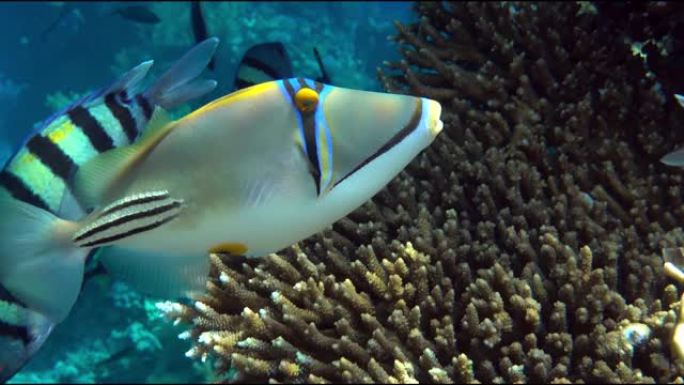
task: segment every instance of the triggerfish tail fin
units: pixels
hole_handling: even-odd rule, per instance
[[[269,42],[251,46],[245,53],[238,67],[233,87],[237,90],[257,84],[275,80],[290,78],[294,76],[291,61],[282,43],[278,42]]]
[[[0,196],[0,211],[3,215],[0,219],[0,284],[18,300],[28,308],[36,311],[55,323],[61,322],[69,312],[79,294],[83,277],[84,265],[88,250],[75,247],[70,240],[70,234],[76,230],[78,224],[60,219],[45,210],[16,199],[3,192]]]
[[[170,109],[181,104],[210,92],[216,87],[217,83],[215,80],[202,79],[196,79],[208,65],[219,43],[219,38],[212,37],[198,44],[189,51],[180,59],[151,86],[143,95],[154,105],[159,105],[166,109]]]

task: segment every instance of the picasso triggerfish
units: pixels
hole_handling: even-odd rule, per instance
[[[442,131],[440,103],[426,98],[346,89],[298,77],[257,84],[220,98],[173,122],[161,107],[157,107],[142,137],[133,144],[102,153],[81,166],[72,181],[77,202],[91,213],[76,221],[64,219],[48,211],[7,195],[0,195],[0,210],[6,219],[0,223],[0,277],[5,288],[21,303],[53,322],[61,321],[73,306],[81,285],[85,258],[92,250],[107,246],[101,258],[108,271],[147,293],[164,297],[184,295],[204,287],[209,268],[208,252],[259,257],[279,250],[320,231],[361,205],[379,191]]]

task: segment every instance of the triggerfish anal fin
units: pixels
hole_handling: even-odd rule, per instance
[[[255,45],[249,48],[245,53],[238,67],[233,87],[237,90],[261,83],[265,82],[293,77],[293,70],[291,61],[282,43],[278,42],[269,42]]]
[[[117,193],[119,183],[123,181],[127,172],[148,153],[173,129],[174,125],[167,112],[158,106],[154,112],[150,121],[139,141],[128,146],[110,150],[89,161],[79,169],[74,178],[74,189],[79,201],[84,208],[89,209],[95,207],[108,197]]]
[[[199,292],[204,288],[210,268],[208,255],[177,255],[161,253],[150,253],[113,246],[103,250],[101,254],[101,260],[108,272],[130,284],[133,288],[146,294],[162,298],[173,298],[186,296],[194,292]]]

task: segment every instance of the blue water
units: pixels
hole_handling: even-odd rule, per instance
[[[125,19],[111,12],[119,7],[136,3],[96,2],[38,2],[34,3],[2,2],[0,8],[0,159],[3,163],[11,150],[35,124],[72,99],[106,85],[125,71],[144,60],[155,58],[151,79],[162,72],[194,44],[190,22],[190,2],[145,3],[162,21],[156,25],[144,24]],[[218,3],[202,3],[210,34],[222,39],[216,57],[216,70],[210,75],[219,81],[219,87],[204,102],[226,93],[232,84],[238,60],[250,45],[267,41],[281,41],[289,52],[297,75],[315,78],[320,75],[312,50],[317,47],[335,85],[360,89],[377,90],[376,68],[384,61],[398,58],[397,46],[386,37],[395,33],[393,20],[407,22],[414,18],[410,3],[392,2],[356,2]],[[160,318],[154,306],[154,299],[144,298],[106,276],[89,280],[69,318],[57,327],[48,341],[34,358],[12,381],[17,382],[165,382],[212,381],[210,362],[202,364],[183,356],[190,344],[175,337],[185,329]]]

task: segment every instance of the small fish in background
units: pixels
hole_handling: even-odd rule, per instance
[[[208,35],[206,23],[203,15],[201,5],[199,1],[191,1],[191,23],[194,37],[196,43],[207,39]],[[209,70],[214,70],[215,66],[215,60],[213,56],[208,65]]]
[[[290,78],[294,76],[291,61],[284,46],[281,42],[267,42],[254,45],[247,50],[243,56],[237,69],[234,81],[234,89],[238,90],[258,84],[270,81]]]
[[[318,81],[328,84],[332,83],[331,82],[331,80],[326,70],[317,48],[315,47],[314,46],[313,50],[315,58],[318,64],[319,68],[321,72],[321,76],[315,79]]]
[[[53,5],[60,8],[59,13],[53,22],[40,33],[40,40],[44,42],[54,31],[61,29],[68,30],[71,32],[75,32],[79,30],[85,21],[82,13],[75,2],[58,2]]]
[[[77,222],[65,220],[48,211],[7,195],[0,195],[0,274],[4,286],[18,302],[55,322],[69,312],[83,280],[83,262],[90,251],[107,246],[101,260],[111,274],[127,280],[137,289],[160,297],[177,297],[205,287],[210,265],[207,253],[219,252],[256,257],[267,255],[320,231],[369,200],[436,138],[443,128],[440,103],[426,98],[346,89],[299,77],[262,83],[219,98],[176,121],[171,121],[161,107],[157,107],[142,138],[132,144],[97,155],[79,169],[73,181],[79,203],[95,210]]]
[[[144,62],[130,70],[106,88],[95,91],[49,117],[33,130],[12,154],[0,173],[0,201],[7,205],[17,205],[34,208],[39,215],[55,214],[65,218],[82,218],[83,211],[72,195],[72,177],[81,165],[103,152],[132,143],[137,140],[157,106],[172,108],[210,92],[217,86],[215,80],[197,79],[216,50],[218,39],[211,38],[197,45],[182,57],[153,84],[142,92],[137,91],[138,86],[153,64],[152,60]],[[67,316],[73,301],[57,308],[50,308],[34,294],[47,289],[61,291],[75,302],[81,287],[80,281],[65,281],[60,285],[51,287],[50,283],[60,279],[60,273],[54,270],[49,260],[37,260],[35,275],[27,274],[33,269],[27,261],[19,259],[10,261],[0,257],[0,359],[0,382],[4,382],[20,369],[41,346],[55,325]],[[0,219],[0,243],[4,244],[9,238],[39,239],[34,236],[41,228],[25,227],[26,233],[10,235],[7,231],[30,218],[20,217],[16,221],[3,215]],[[67,261],[67,271],[77,271],[83,276],[83,262],[75,264]],[[26,291],[20,288],[22,281],[33,288]],[[98,270],[91,270],[87,275],[96,274]],[[70,258],[60,254],[54,258]]]
[[[295,76],[290,58],[284,46],[281,42],[267,42],[254,45],[247,50],[243,56],[239,64],[234,81],[234,89],[239,90],[253,85],[270,81],[290,78]],[[314,46],[313,51],[322,76],[316,78],[316,81],[327,84],[331,84],[331,80],[326,70],[318,50]]]
[[[161,21],[159,17],[146,5],[133,5],[131,6],[126,6],[117,8],[110,13],[112,14],[116,14],[127,20],[139,23],[146,24],[156,24]]]
[[[663,163],[670,166],[684,167],[684,146],[663,156],[660,160]],[[684,96],[679,94],[674,94],[675,98],[680,106],[684,109]]]

